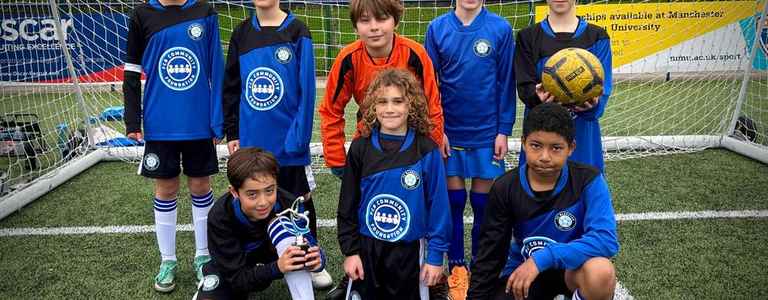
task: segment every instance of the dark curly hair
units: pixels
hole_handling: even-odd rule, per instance
[[[575,126],[571,116],[567,109],[556,103],[544,103],[538,105],[532,109],[524,119],[523,128],[523,139],[527,138],[530,134],[537,131],[552,132],[558,134],[567,140],[568,144],[572,144],[575,138]]]

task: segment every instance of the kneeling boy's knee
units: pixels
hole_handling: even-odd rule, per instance
[[[589,260],[582,266],[584,273],[585,284],[587,289],[604,289],[608,288],[611,292],[616,283],[615,268],[609,259],[601,257],[597,257]]]

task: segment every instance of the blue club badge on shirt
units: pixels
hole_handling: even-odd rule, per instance
[[[279,74],[270,68],[264,67],[259,67],[250,72],[246,81],[246,87],[247,91],[246,96],[247,103],[255,110],[262,111],[266,111],[270,110],[279,104],[282,99],[284,93],[283,82]]]
[[[410,169],[405,171],[404,171],[401,176],[401,183],[402,187],[408,190],[412,190],[418,187],[421,181],[419,174],[415,171]]]
[[[278,48],[275,52],[275,59],[282,64],[286,64],[289,63],[293,56],[292,51],[287,47],[283,46]]]
[[[554,221],[556,228],[561,231],[569,231],[574,229],[576,225],[576,219],[574,215],[568,211],[562,211],[555,215]]]
[[[474,42],[473,46],[473,50],[476,55],[480,57],[485,57],[489,55],[492,51],[492,47],[490,42],[488,40],[484,39],[479,39]]]
[[[197,56],[190,50],[184,47],[173,47],[165,51],[160,57],[158,70],[161,81],[167,88],[177,91],[182,91],[187,90],[194,86],[199,76],[200,66]]]
[[[397,196],[389,194],[379,194],[371,199],[368,203],[366,210],[366,216],[365,223],[370,233],[376,238],[380,240],[392,242],[398,241],[406,235],[408,231],[411,219],[410,212],[405,202]]]
[[[188,26],[187,30],[188,36],[193,40],[199,40],[203,37],[204,31],[204,30],[203,26],[199,23],[194,23]]]

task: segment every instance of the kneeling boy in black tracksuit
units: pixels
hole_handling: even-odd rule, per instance
[[[208,216],[208,236],[212,262],[203,268],[204,277],[200,284],[197,299],[246,299],[249,293],[266,289],[273,281],[284,277],[286,281],[293,299],[314,299],[310,273],[324,270],[324,255],[311,234],[302,230],[290,222],[280,221],[276,214],[291,207],[296,197],[277,187],[278,165],[274,157],[269,153],[257,148],[243,148],[231,154],[227,166],[227,175],[230,183],[229,192],[216,201]],[[294,245],[297,233],[302,234],[311,247],[306,252]],[[298,211],[303,211],[302,205],[298,205]]]

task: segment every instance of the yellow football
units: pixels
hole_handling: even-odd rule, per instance
[[[602,95],[603,89],[604,72],[602,64],[597,57],[585,49],[577,48],[567,48],[559,51],[550,57],[545,64],[542,73],[542,83],[544,90],[548,92],[554,96],[556,101],[568,105],[580,105],[592,98]]]

